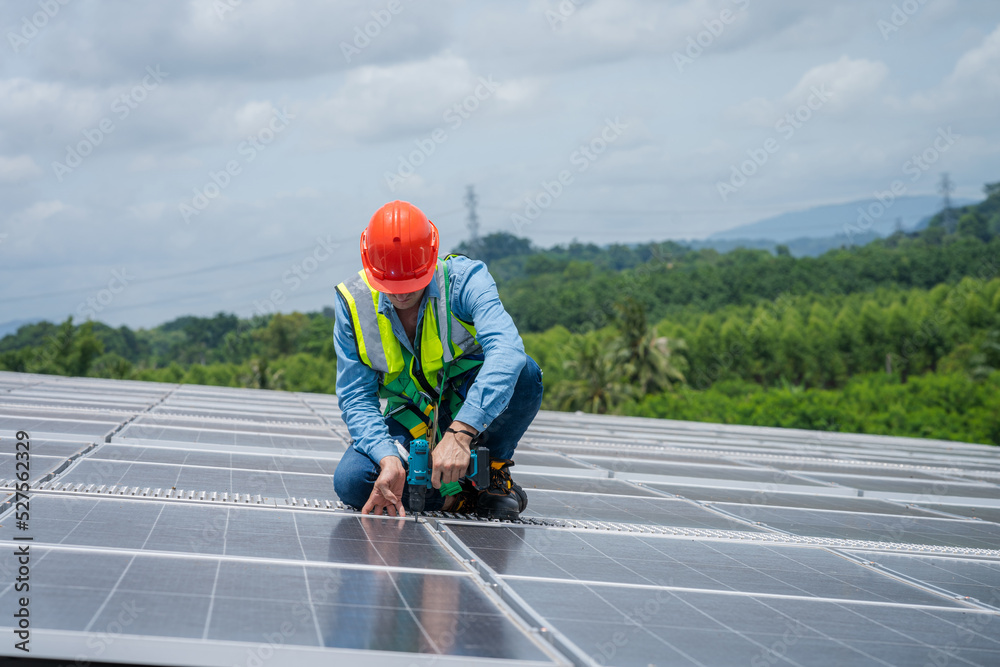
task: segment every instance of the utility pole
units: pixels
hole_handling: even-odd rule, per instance
[[[943,222],[948,233],[954,233],[954,225],[951,196],[955,188],[954,184],[950,177],[949,172],[942,173],[939,191],[942,196],[943,214]]]
[[[469,244],[473,247],[477,247],[479,243],[479,220],[476,208],[478,202],[473,185],[468,185],[466,190],[465,201],[465,205],[468,210],[467,224],[470,234]]]

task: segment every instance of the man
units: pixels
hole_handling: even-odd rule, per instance
[[[378,209],[360,238],[362,269],[354,279],[338,284],[334,341],[338,357],[337,389],[342,415],[354,440],[334,473],[335,490],[342,501],[369,513],[404,516],[409,503],[405,481],[409,442],[416,437],[430,438],[434,411],[437,407],[437,443],[431,455],[433,491],[428,492],[424,509],[478,514],[489,518],[514,519],[526,508],[527,495],[510,477],[511,458],[518,442],[540,407],[542,393],[541,370],[526,353],[514,323],[500,302],[495,283],[483,263],[455,254],[439,260],[439,231],[416,206],[396,200]],[[443,483],[458,481],[467,470],[472,445],[490,448],[490,488],[478,490],[464,482],[461,494],[445,497],[438,491]],[[388,400],[383,414],[380,409],[379,397]]]

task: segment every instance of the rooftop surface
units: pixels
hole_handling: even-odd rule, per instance
[[[490,522],[443,514],[414,518],[363,517],[338,503],[331,476],[350,439],[332,395],[0,373],[0,611],[0,655],[84,661],[163,665],[325,665],[347,660],[366,665],[476,664],[517,665],[995,665],[1000,662],[1000,451],[989,446],[901,438],[541,412],[516,452],[513,476],[530,494],[521,522]],[[30,509],[20,527],[15,504],[18,430],[30,434]],[[12,626],[23,595],[30,595],[30,655],[17,650]],[[30,593],[17,592],[15,546],[30,545]]]

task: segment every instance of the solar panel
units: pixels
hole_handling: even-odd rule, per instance
[[[374,664],[619,665],[845,664],[995,665],[1000,659],[1000,451],[983,446],[888,437],[542,412],[517,450],[512,475],[529,493],[528,508],[517,522],[493,522],[439,513],[404,519],[361,516],[338,503],[331,480],[349,441],[335,396],[0,373],[0,429],[31,431],[31,529],[18,526],[12,494],[14,449],[0,451],[0,475],[6,484],[0,508],[0,541],[31,535],[32,656],[51,660],[197,666]],[[17,608],[9,559],[0,559],[0,607]],[[10,637],[12,615],[0,627]]]
[[[660,475],[674,477],[704,478],[748,481],[766,483],[790,483],[802,485],[818,485],[817,483],[792,475],[780,470],[721,465],[705,465],[635,459],[629,458],[619,459],[607,457],[580,457],[585,461],[628,477],[637,474],[646,475]]]
[[[646,486],[696,501],[712,501],[750,505],[782,506],[804,509],[819,509],[882,514],[893,514],[919,516],[940,516],[933,513],[925,511],[916,506],[870,498],[860,498],[855,495],[835,495],[831,493],[796,493],[764,489],[751,489],[723,488],[708,486],[691,486],[646,482]]]
[[[558,454],[537,452],[533,452],[519,449],[515,451],[514,460],[516,465],[521,465],[553,467],[585,468],[589,466]]]
[[[14,453],[1,453],[0,458],[0,480],[6,481],[6,486],[13,487],[19,473],[29,472],[29,483],[34,484],[47,475],[55,471],[65,464],[64,457],[37,455],[32,457],[30,470],[26,470],[23,466],[19,466]]]
[[[810,477],[854,488],[886,494],[904,494],[910,496],[952,496],[1000,499],[1000,486],[983,483],[967,483],[951,481],[914,480],[858,475],[843,475],[820,473],[811,473]]]
[[[233,431],[279,435],[309,435],[324,436],[329,432],[317,418],[310,419],[303,417],[300,422],[292,423],[278,423],[246,422],[241,420],[225,419],[214,419],[149,415],[142,415],[131,423],[137,426],[156,426]]]
[[[516,475],[519,483],[524,489],[541,489],[571,491],[586,493],[600,493],[643,496],[654,496],[659,495],[622,480],[599,477],[581,477],[558,474],[543,474],[531,472],[521,472]]]
[[[213,467],[156,463],[84,460],[60,477],[60,481],[72,484],[116,485],[183,489],[195,489],[218,493],[257,494],[273,498],[301,497],[335,500],[331,475],[274,472],[260,469]]]
[[[37,438],[31,438],[31,453],[62,458],[72,457],[81,453],[93,446],[92,441],[86,440],[69,440],[59,439]]]
[[[725,503],[710,503],[709,506],[720,508],[761,523],[766,526],[801,536],[824,537],[944,546],[952,546],[983,549],[997,549],[1000,545],[1000,525],[980,521],[904,516],[892,516],[851,512],[811,510],[792,508],[755,506],[751,508]]]
[[[987,506],[981,507],[976,507],[959,505],[927,504],[920,504],[919,507],[932,511],[963,517],[976,518],[996,523],[1000,523],[1000,507],[996,506],[991,507]]]
[[[234,642],[256,647],[268,636],[278,635],[282,645],[351,648],[380,651],[406,651],[547,662],[545,654],[472,584],[468,575],[459,575],[293,565],[212,558],[181,558],[159,555],[134,555],[39,548],[35,563],[40,592],[60,599],[60,605],[40,606],[33,621],[52,629],[108,634],[108,628],[127,628],[129,634]],[[0,604],[13,609],[13,592],[10,586],[0,596]]]
[[[120,422],[114,421],[88,421],[45,419],[30,417],[5,416],[0,418],[0,431],[15,433],[19,431],[24,431],[41,436],[64,435],[94,437],[102,440],[118,427],[124,420]]]
[[[554,629],[566,634],[590,659],[599,664],[640,665],[656,659],[666,664],[730,665],[737,664],[899,664],[926,665],[934,657],[960,660],[962,664],[991,665],[1000,659],[1000,648],[990,613],[965,610],[931,610],[895,605],[879,605],[734,594],[660,590],[558,582],[511,580],[511,587],[551,622]]]
[[[974,598],[993,607],[1000,609],[1000,562],[968,558],[951,558],[858,551],[853,553],[876,564],[890,573],[903,575],[959,596]]]
[[[169,447],[156,447],[110,443],[102,445],[87,456],[93,460],[132,461],[151,463],[162,463],[220,468],[226,469],[231,468],[266,471],[323,474],[332,476],[335,470],[338,458],[333,458],[334,454],[328,454],[329,458],[318,458],[307,456],[293,456],[286,452],[279,456],[263,454],[243,454],[220,451],[197,450]]]
[[[754,531],[758,530],[748,524],[698,506],[692,503],[682,500],[636,496],[621,496],[599,493],[585,493],[545,490],[539,490],[531,494],[531,504],[525,516],[548,517],[644,524],[678,527],[691,527]]]
[[[181,407],[170,405],[158,405],[149,411],[148,415],[159,415],[197,420],[199,418],[216,421],[225,420],[234,420],[242,422],[289,423],[295,424],[302,423],[320,423],[314,415],[296,412],[292,413],[280,413],[261,411],[208,409]]]
[[[309,436],[211,429],[199,429],[143,425],[128,425],[114,439],[119,442],[158,441],[185,444],[203,444],[316,451],[316,452],[345,451],[344,443],[331,431],[319,432]]]
[[[511,536],[497,537],[495,527],[454,526],[453,530],[464,541],[484,545],[472,551],[501,575],[535,579],[544,578],[764,594],[956,607],[957,603],[943,596],[902,582],[821,548],[791,546],[735,544],[722,541],[702,541],[659,536],[651,537],[586,534],[532,527],[507,528]]]

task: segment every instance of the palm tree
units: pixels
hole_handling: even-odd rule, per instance
[[[683,359],[674,360],[673,352],[686,348],[684,341],[668,339],[657,335],[654,328],[648,325],[645,308],[634,299],[629,298],[616,306],[618,326],[621,336],[615,349],[617,363],[621,364],[625,380],[636,388],[640,396],[670,390],[677,384],[686,382],[681,368]]]
[[[241,375],[240,379],[243,386],[250,388],[280,390],[285,389],[285,385],[284,370],[273,370],[268,367],[268,362],[266,358],[256,359],[256,358],[249,361],[249,369],[250,373]]]
[[[686,382],[679,358],[675,358],[672,353],[685,347],[683,341],[658,336],[653,328],[648,326],[644,306],[630,298],[616,305],[616,322],[620,336],[610,340],[591,334],[574,338],[567,347],[563,364],[568,378],[555,389],[554,400],[558,409],[571,411],[580,410],[601,414],[613,412],[623,403],[633,399],[638,400],[648,394],[671,390],[676,384]]]
[[[587,412],[603,414],[610,412],[621,403],[637,396],[636,388],[625,381],[617,362],[617,353],[591,335],[577,337],[571,342],[566,351],[567,358],[563,363],[569,378],[557,386],[554,398],[558,409],[568,411],[582,410]]]

